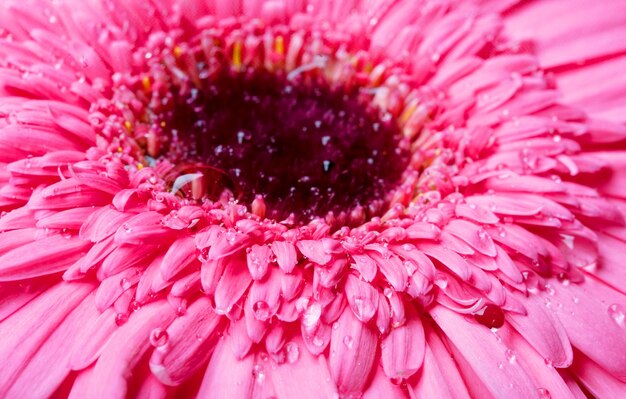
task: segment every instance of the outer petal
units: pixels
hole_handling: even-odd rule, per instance
[[[416,313],[411,305],[405,307],[407,311],[405,324],[392,329],[387,337],[384,338],[381,344],[381,353],[382,365],[386,375],[390,378],[407,378],[414,374],[421,366],[424,359],[425,344],[424,331],[420,317]]]
[[[367,385],[374,362],[378,345],[377,333],[367,325],[358,320],[350,309],[345,309],[338,321],[333,325],[330,349],[331,356],[329,361],[331,374],[340,392],[346,395],[353,394],[360,394]]]
[[[478,324],[473,324],[454,312],[438,306],[430,310],[435,321],[441,328],[472,371],[489,393],[496,398],[528,398],[538,396],[533,382],[519,364],[510,363],[505,354],[507,348],[496,340],[496,338],[488,328]]]

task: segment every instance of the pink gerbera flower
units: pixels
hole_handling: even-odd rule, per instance
[[[216,398],[622,398],[626,397],[626,270],[622,258],[626,252],[626,99],[626,3],[622,0],[469,1],[455,0],[168,0],[8,1],[0,9],[0,368],[0,398],[146,398],[181,397]]]

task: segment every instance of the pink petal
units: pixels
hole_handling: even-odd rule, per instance
[[[164,301],[159,301],[141,307],[138,311],[134,312],[126,323],[116,330],[104,347],[100,356],[96,363],[91,380],[89,398],[107,398],[124,397],[128,389],[128,377],[150,347],[149,334],[156,328],[162,328],[171,322],[175,316],[173,311],[168,303]]]
[[[568,367],[572,361],[572,349],[565,330],[559,320],[545,307],[544,302],[532,297],[527,298],[520,294],[512,294],[521,300],[527,312],[527,315],[521,315],[513,313],[508,314],[507,318],[509,322],[534,348],[538,353],[557,367]]]
[[[290,273],[298,262],[296,250],[295,246],[291,243],[284,241],[274,241],[271,247],[272,251],[276,257],[276,260],[280,268],[286,273]]]
[[[381,353],[382,365],[386,375],[390,378],[408,378],[414,374],[421,366],[424,359],[425,344],[424,331],[421,319],[410,305],[407,309],[408,314],[406,323],[401,326],[393,328],[390,332],[388,336],[383,339],[381,345]]]
[[[350,274],[346,279],[345,294],[349,304],[356,317],[363,322],[366,323],[373,318],[378,306],[379,296],[378,290],[371,285]]]
[[[493,257],[496,256],[496,248],[491,238],[486,231],[473,223],[459,219],[454,219],[450,221],[446,227],[450,232],[463,240],[482,254]]]
[[[518,398],[534,397],[538,394],[532,381],[523,369],[518,364],[509,362],[505,355],[507,348],[496,340],[496,338],[489,329],[476,323],[470,323],[461,316],[454,312],[439,306],[431,309],[431,314],[436,322],[473,372],[488,392],[495,397]]]
[[[161,275],[167,282],[197,259],[197,250],[194,238],[192,237],[184,237],[175,241],[171,244],[164,257],[160,267]]]
[[[263,278],[267,272],[270,261],[271,255],[271,250],[269,246],[263,245],[263,246],[254,244],[246,250],[247,254],[247,265],[251,275],[254,280],[258,280]]]
[[[111,307],[99,315],[97,320],[81,329],[74,340],[68,365],[72,370],[81,370],[86,368],[92,364],[100,355],[102,349],[108,341],[113,333],[118,329],[116,322],[116,313]]]
[[[422,243],[418,246],[424,253],[430,257],[435,259],[463,280],[467,281],[471,276],[470,267],[464,259],[456,253],[452,251],[435,244]]]
[[[24,244],[0,256],[0,280],[7,281],[19,280],[53,273],[65,270],[75,261],[81,257],[90,242],[74,237],[57,234],[49,236],[33,242]]]
[[[583,285],[571,284],[565,286],[558,284],[554,284],[549,292],[543,294],[544,300],[549,301],[553,310],[565,329],[572,345],[617,378],[626,382],[626,354],[626,335],[622,326],[613,317],[610,306],[624,307],[626,303],[626,297],[622,296],[615,292],[609,295],[615,303],[606,303],[601,299],[604,297],[602,283],[592,281],[589,277]]]
[[[0,370],[0,396],[5,396],[7,391],[15,381],[21,371],[25,368],[36,352],[62,322],[64,318],[78,306],[93,290],[93,285],[85,283],[60,283],[49,289],[0,324],[0,334],[3,338],[0,342],[0,354],[3,360],[3,366]]]
[[[466,384],[463,380],[459,372],[458,367],[448,350],[437,335],[429,328],[427,332],[426,344],[423,364],[419,375],[411,381],[412,398],[470,399],[470,395],[467,391]]]
[[[324,265],[328,263],[331,259],[332,255],[326,251],[326,249],[321,241],[315,240],[304,240],[297,242],[296,246],[303,255],[312,261],[320,265]]]
[[[399,385],[393,384],[388,376],[384,372],[381,367],[378,367],[370,384],[366,391],[363,394],[362,399],[378,399],[387,397],[401,399],[407,397]]]
[[[93,303],[93,296],[92,294],[79,303],[76,307],[51,334],[28,362],[11,388],[7,393],[5,397],[50,397],[71,371],[68,362],[74,346],[74,339],[81,331],[83,326],[96,322],[99,314]],[[48,367],[52,364],[56,364],[53,368]],[[36,385],[31,383],[37,381]]]
[[[626,385],[623,381],[619,381],[615,376],[599,367],[597,364],[585,357],[576,355],[576,361],[572,366],[572,371],[580,380],[587,389],[597,398],[622,398],[626,396]]]
[[[626,9],[623,2],[619,0],[608,0],[600,4],[595,4],[582,0],[573,0],[567,3],[556,0],[548,0],[537,3],[532,3],[518,8],[507,18],[506,29],[508,34],[516,40],[532,40],[536,48],[536,53],[543,67],[554,67],[574,64],[590,59],[623,52],[626,48],[624,42],[618,39],[626,35],[625,21]]]
[[[252,279],[248,271],[245,259],[232,256],[227,259],[225,268],[223,274],[216,287],[215,296],[215,308],[218,313],[228,313],[245,292],[250,284]]]
[[[189,306],[185,314],[175,319],[169,327],[161,333],[159,338],[163,345],[157,346],[150,359],[150,368],[155,376],[163,383],[167,385],[178,385],[190,377],[202,366],[208,361],[219,339],[219,335],[225,324],[225,318],[216,315],[211,307],[210,300],[205,297],[201,297]]]
[[[254,381],[253,373],[255,362],[255,356],[251,355],[241,359],[236,358],[231,349],[233,337],[226,337],[225,339],[219,340],[207,368],[198,393],[196,398],[209,399],[216,399],[247,398],[251,397]]]
[[[361,393],[367,385],[374,363],[378,342],[377,333],[371,330],[369,326],[356,319],[352,311],[346,309],[340,318],[333,326],[330,350],[331,355],[329,363],[331,374],[340,393],[347,395]]]
[[[337,390],[330,375],[328,363],[324,355],[318,356],[311,355],[300,338],[295,338],[292,341],[286,344],[287,351],[286,362],[277,365],[273,371],[271,377],[278,397],[282,399],[308,399],[331,398],[337,396]]]

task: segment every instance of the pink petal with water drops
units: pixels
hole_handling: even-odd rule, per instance
[[[374,363],[378,339],[377,333],[357,319],[350,310],[346,309],[337,322],[333,325],[330,349],[331,356],[329,362],[331,374],[340,393],[347,395],[362,392],[370,376]]]
[[[150,359],[150,368],[155,376],[163,383],[167,385],[178,385],[186,380],[188,376],[194,373],[208,361],[219,339],[219,334],[225,323],[225,319],[215,314],[210,306],[210,301],[206,298],[200,298],[188,307],[185,314],[175,319],[168,328],[158,327],[150,333],[151,342],[155,349]]]
[[[292,243],[284,241],[275,241],[272,245],[271,249],[276,257],[276,261],[279,267],[286,273],[290,273],[294,268],[298,262],[297,257],[296,248]]]
[[[386,375],[392,379],[407,378],[413,375],[421,366],[424,359],[425,343],[424,331],[420,317],[414,311],[410,311],[407,315],[407,319],[405,324],[391,329],[390,334],[381,341],[381,357],[383,369]]]
[[[510,363],[505,354],[507,348],[499,342],[489,329],[479,324],[466,324],[461,316],[442,307],[438,306],[431,311],[435,321],[443,331],[471,369],[484,385],[485,390],[495,397],[523,398],[536,396],[536,389],[531,379],[519,365]]]
[[[132,372],[135,367],[150,347],[149,335],[153,329],[166,326],[176,317],[168,302],[160,301],[142,307],[133,314],[134,322],[127,322],[115,331],[103,348],[101,354],[96,363],[92,377],[89,391],[92,398],[101,398],[124,397],[128,389],[127,375]]]
[[[234,338],[229,336],[224,339],[219,340],[212,355],[203,378],[197,398],[212,398],[219,399],[242,398],[251,397],[254,382],[253,373],[256,355],[253,354],[242,359],[236,358],[231,349]]]
[[[379,292],[372,286],[353,275],[349,275],[346,280],[345,294],[349,304],[356,317],[364,323],[367,323],[375,314],[378,306],[379,296]]]

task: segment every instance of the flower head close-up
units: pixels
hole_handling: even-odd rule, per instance
[[[624,399],[626,395],[626,0],[0,0],[0,398],[397,399]]]

